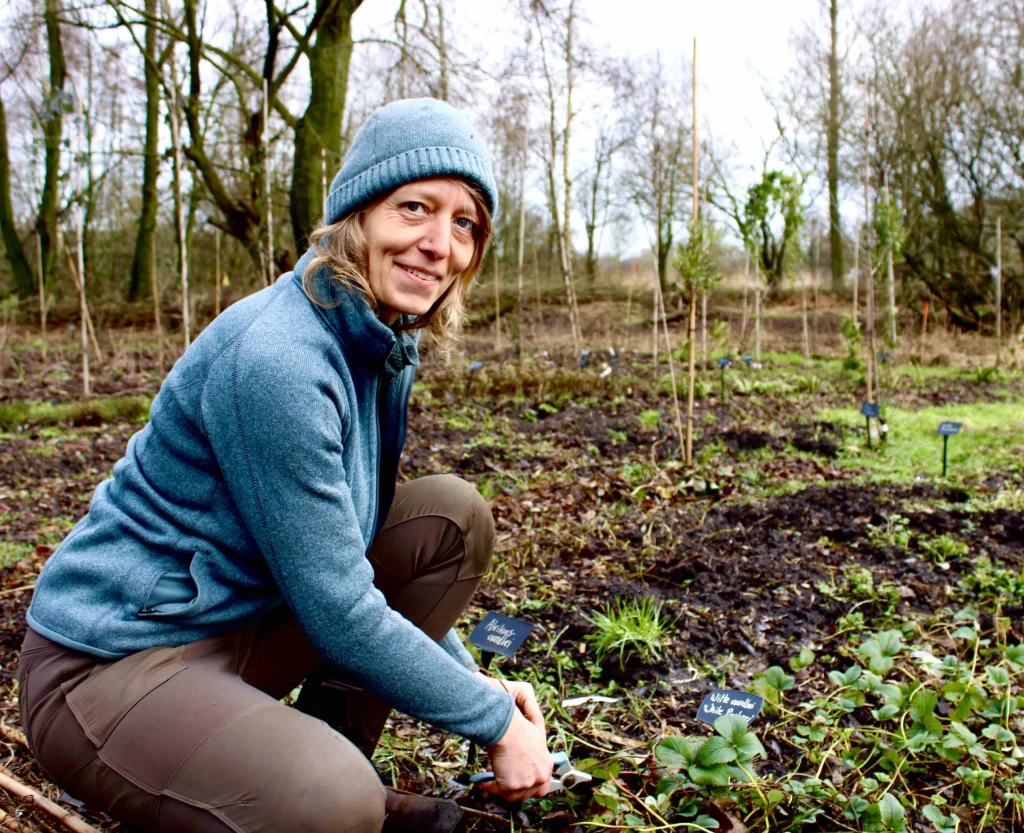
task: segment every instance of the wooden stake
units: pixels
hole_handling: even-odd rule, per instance
[[[693,440],[693,419],[695,384],[695,343],[697,285],[691,285],[689,295],[689,304],[688,339],[689,343],[688,370],[687,415],[685,438],[685,465],[690,468],[693,464],[692,444]],[[699,221],[699,183],[697,85],[697,40],[694,36],[693,43],[692,88],[692,188],[693,192],[692,209],[692,230],[696,233]],[[668,345],[670,370],[673,370],[671,345]],[[673,374],[673,392],[675,398],[675,387]],[[666,343],[668,341],[666,322]]]
[[[996,340],[996,367],[1000,367],[1001,355],[1001,217],[997,217],[996,222],[996,239],[997,237],[996,256],[995,288]]]
[[[814,249],[812,279],[813,301],[812,342],[811,349],[812,355],[818,356],[818,323],[819,301],[819,267],[820,245],[820,235],[815,225]]]
[[[63,808],[48,799],[38,791],[22,782],[4,767],[0,767],[0,786],[12,795],[29,800],[38,808],[49,815],[75,833],[100,833],[97,829],[88,824],[80,817],[71,811]]]
[[[215,318],[220,315],[221,304],[221,229],[215,228],[215,261],[214,294]]]
[[[755,276],[754,287],[754,326],[755,330],[754,347],[754,360],[760,363],[761,357],[761,293],[759,263],[759,258],[755,256],[754,261],[755,267],[754,272]]]
[[[171,71],[169,114],[173,154],[174,184],[179,276],[182,302],[182,320],[185,349],[189,347],[191,339],[188,282],[188,260],[183,193],[182,188],[182,170],[181,145],[177,106],[177,82],[173,59],[170,63]]]
[[[854,256],[853,275],[852,298],[852,317],[855,324],[859,322],[859,304],[858,293],[860,278],[859,256],[860,252],[860,245],[861,229],[858,228],[854,240]]]
[[[326,148],[321,148],[321,179],[322,201],[322,213],[321,222],[326,222],[327,212],[327,198],[328,194],[327,187],[327,175],[326,152]]]
[[[653,312],[652,319],[654,323],[652,346],[653,370],[655,381],[658,377],[658,331],[659,309],[660,282],[657,276],[657,265],[655,265],[655,286],[653,300]],[[654,261],[657,263],[657,256]]]
[[[497,246],[493,247],[493,256],[494,274],[493,278],[494,288],[495,316],[495,351],[500,361],[500,355],[502,347],[501,321],[500,298],[500,267]]]
[[[102,353],[99,346],[89,308],[86,302],[85,311],[85,317],[87,329],[97,363],[102,362]],[[71,253],[65,249],[65,253],[67,258],[69,272],[71,275],[77,291],[81,295],[84,290],[78,275],[76,266]]]
[[[150,253],[152,266],[151,271],[151,291],[153,302],[154,323],[155,327],[157,343],[157,357],[158,367],[162,370],[164,366],[164,353],[163,334],[160,313],[160,293],[156,265],[156,245],[150,247]]]
[[[263,79],[263,118],[261,136],[261,142],[263,147],[266,203],[267,253],[266,285],[268,286],[274,282],[273,213],[272,204],[271,179],[271,161],[268,134],[269,106],[269,94],[267,78]]]
[[[45,293],[45,277],[43,272],[42,255],[42,245],[41,236],[37,231],[36,236],[37,245],[36,249],[37,259],[37,267],[39,290],[39,304],[42,350],[42,361],[47,361],[47,309]]]
[[[740,337],[741,344],[745,343],[746,331],[748,320],[748,291],[749,277],[750,255],[749,251],[745,251],[745,259],[743,283],[742,310]]]
[[[691,405],[688,411],[689,428],[686,432],[684,441],[684,432],[674,369],[674,365],[664,304],[659,284],[655,287],[656,302],[655,331],[658,326],[658,311],[661,319],[668,354],[667,359],[669,367],[678,437],[681,449],[684,449],[686,465],[692,465],[692,396],[690,400]],[[691,295],[691,302],[691,322],[695,317],[695,295]],[[693,352],[691,332],[691,347],[690,354],[692,363]]]
[[[889,304],[890,330],[890,344],[893,351],[895,351],[897,340],[897,314],[895,296],[895,283],[894,262],[891,241],[887,249],[887,269]],[[888,182],[888,172],[884,173],[884,195],[886,203],[886,216],[888,221],[890,209],[890,198]]]
[[[80,303],[81,348],[82,353],[83,394],[88,398],[91,394],[91,386],[88,347],[89,314],[86,296],[86,277],[84,273],[84,251],[83,228],[80,181],[81,137],[83,113],[81,99],[78,97],[77,107],[78,124],[76,134],[76,158],[74,162],[74,179],[76,198],[76,204],[74,214],[76,230],[77,272],[79,277],[78,283]]]
[[[866,100],[865,107],[864,130],[864,161],[862,174],[863,180],[865,223],[865,265],[867,316],[866,320],[868,359],[867,366],[867,401],[874,402],[873,375],[875,360],[874,305],[874,290],[871,260],[871,211],[869,185],[868,164],[870,148],[870,103]]]
[[[524,136],[520,169],[519,215],[517,257],[517,291],[518,317],[516,353],[517,367],[521,374],[523,349],[524,309],[524,268],[526,211],[525,204],[525,182],[527,155],[526,131],[524,129]]]

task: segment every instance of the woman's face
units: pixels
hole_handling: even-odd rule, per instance
[[[368,247],[368,282],[378,306],[378,317],[389,326],[402,314],[424,315],[471,262],[475,246],[475,233],[478,220],[477,210],[468,190],[456,178],[438,177],[414,182],[401,186],[364,214],[362,224]]]

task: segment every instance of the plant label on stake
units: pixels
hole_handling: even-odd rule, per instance
[[[721,390],[723,400],[726,396],[725,372],[727,368],[731,366],[732,362],[731,358],[727,356],[723,356],[718,358],[717,362],[721,372]]]
[[[764,698],[758,695],[738,690],[714,690],[705,696],[697,712],[697,718],[703,722],[713,724],[716,719],[724,715],[734,714],[744,718],[748,724],[758,715],[763,706]]]
[[[508,657],[513,655],[533,629],[534,625],[492,612],[487,612],[484,618],[471,634],[468,641],[481,649],[481,664],[484,669],[488,669],[496,654]],[[478,750],[475,743],[471,743],[468,756],[470,766],[475,762]]]
[[[533,629],[534,625],[489,611],[469,637],[470,643],[480,648],[482,652],[482,662],[484,669],[488,667],[495,654],[509,657],[513,655]]]
[[[943,437],[943,467],[942,476],[947,477],[948,459],[948,443],[949,437],[960,433],[963,427],[962,423],[947,421],[942,421],[935,432]]]
[[[880,406],[876,403],[866,402],[862,402],[860,413],[866,418],[866,429],[867,443],[869,450],[872,448],[871,440],[870,421],[873,418],[878,418],[880,411]]]
[[[748,370],[751,368],[753,360],[753,356],[749,354],[742,356],[742,360],[747,366]]]

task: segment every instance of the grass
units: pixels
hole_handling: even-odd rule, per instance
[[[29,558],[33,553],[35,549],[34,544],[7,542],[9,541],[0,541],[0,569],[5,568],[15,563],[20,560]]]
[[[599,663],[613,654],[618,654],[620,666],[624,664],[627,655],[635,655],[642,661],[648,663],[660,658],[662,642],[672,622],[662,613],[662,603],[650,596],[645,596],[642,600],[628,599],[620,597],[603,611],[584,617],[596,630],[585,638],[596,650]]]
[[[34,426],[63,424],[82,425],[127,421],[141,422],[147,420],[152,400],[148,396],[100,398],[56,404],[45,402],[17,402],[0,403],[0,430],[12,430],[22,426]]]
[[[848,440],[840,464],[868,469],[873,480],[884,482],[911,482],[919,475],[942,476],[942,439],[934,433],[940,422],[946,420],[964,423],[962,433],[949,439],[948,471],[950,478],[962,480],[975,479],[1019,469],[1024,451],[1024,412],[1020,403],[977,404],[922,408],[912,411],[891,407],[885,409],[890,433],[883,451],[868,451],[861,436]],[[865,419],[853,408],[820,410],[817,418],[863,429]]]

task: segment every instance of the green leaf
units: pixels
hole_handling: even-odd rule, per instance
[[[897,685],[890,683],[883,683],[875,687],[874,691],[880,695],[887,703],[894,706],[898,706],[902,704],[903,696],[901,690]]]
[[[975,642],[978,637],[978,631],[973,627],[964,626],[954,630],[951,635],[953,639],[963,639],[971,643]]]
[[[915,693],[911,699],[910,715],[915,722],[924,723],[927,717],[931,716],[934,712],[938,701],[937,695],[933,690],[922,688]]]
[[[736,746],[740,760],[745,761],[752,760],[757,757],[766,757],[766,750],[756,735],[752,732],[747,732]]]
[[[1013,666],[1015,671],[1020,671],[1024,666],[1024,644],[1010,645],[1006,650],[1006,658]]]
[[[950,725],[952,731],[960,738],[967,743],[972,744],[977,742],[977,737],[973,732],[960,722],[952,721]]]
[[[727,786],[729,782],[729,771],[727,766],[723,765],[708,767],[697,765],[689,766],[687,771],[690,778],[694,784],[701,786]]]
[[[991,724],[982,730],[982,735],[998,743],[1003,744],[1014,742],[1014,734],[1001,726]]]
[[[771,666],[765,673],[765,679],[777,690],[781,692],[791,688],[795,683],[795,678],[789,675],[780,666]]]
[[[1008,672],[1005,668],[998,666],[986,666],[985,669],[990,681],[994,685],[1010,685],[1011,680]]]
[[[905,812],[903,807],[895,796],[887,792],[881,798],[878,802],[881,822],[888,827],[892,827],[893,823],[898,820],[904,818]]]
[[[733,746],[737,745],[743,738],[747,731],[747,720],[741,716],[733,714],[718,717],[713,724],[716,732],[724,738],[728,739]]]
[[[701,740],[677,736],[671,736],[662,739],[655,749],[655,758],[658,763],[667,768],[677,770],[695,762],[697,753],[701,745]]]
[[[936,805],[932,804],[927,806],[922,810],[923,814],[933,825],[939,833],[954,833],[958,830],[959,824],[959,818],[954,813],[949,816],[944,815]]]
[[[890,719],[899,713],[899,709],[896,705],[890,704],[886,704],[880,708],[872,711],[872,716],[880,722],[883,722]]]
[[[710,737],[703,745],[698,754],[698,762],[703,766],[712,766],[728,763],[737,759],[737,751],[729,740],[724,737]]]

